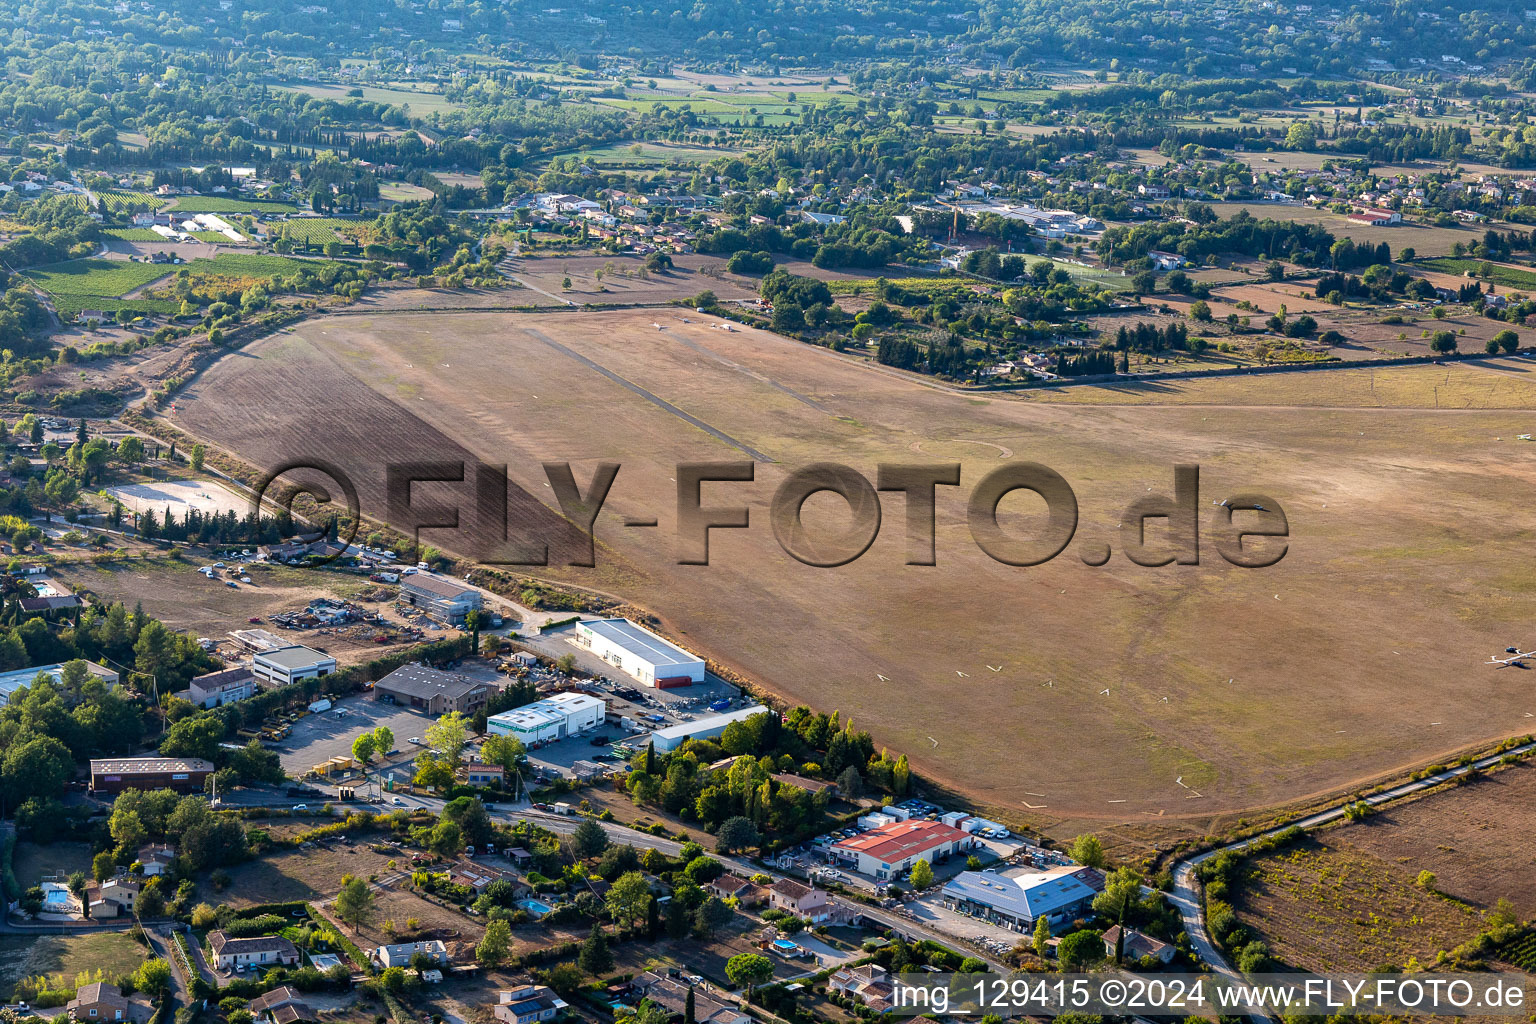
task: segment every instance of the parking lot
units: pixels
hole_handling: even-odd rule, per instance
[[[292,724],[292,734],[275,746],[283,768],[290,776],[298,778],[314,766],[334,757],[351,755],[352,743],[360,733],[384,724],[392,730],[400,758],[411,757],[418,748],[408,742],[409,737],[421,737],[433,718],[398,706],[376,702],[370,695],[345,698],[327,711],[305,716]]]

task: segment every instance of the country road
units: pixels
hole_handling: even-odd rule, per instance
[[[1194,951],[1219,974],[1229,979],[1241,980],[1241,976],[1217,948],[1206,927],[1203,911],[1202,889],[1197,877],[1198,865],[1228,850],[1243,850],[1260,841],[1294,827],[1309,830],[1344,818],[1347,808],[1358,801],[1347,800],[1335,806],[1243,840],[1203,852],[1177,863],[1174,870],[1174,888],[1170,898],[1178,910]],[[1405,783],[1364,798],[1363,802],[1375,807],[1427,790],[1467,774],[1493,765],[1510,755],[1522,755],[1536,751],[1536,743],[1529,743],[1495,754],[1488,755],[1465,766],[1453,768],[1419,780]]]

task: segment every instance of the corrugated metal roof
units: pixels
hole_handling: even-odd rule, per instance
[[[704,660],[663,639],[624,618],[581,621],[577,630],[586,629],[655,666],[701,664]]]

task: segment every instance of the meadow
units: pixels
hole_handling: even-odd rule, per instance
[[[177,425],[261,465],[309,455],[341,464],[360,489],[365,514],[383,515],[383,465],[410,459],[481,458],[510,466],[512,535],[547,537],[552,563],[544,573],[625,597],[657,614],[671,634],[785,698],[839,711],[929,776],[1004,814],[1056,828],[1094,820],[1203,819],[1357,786],[1384,773],[1525,728],[1526,692],[1473,666],[1520,635],[1529,616],[1531,589],[1521,566],[1533,529],[1527,503],[1536,468],[1510,438],[1534,426],[1536,395],[1520,374],[1468,367],[1338,372],[1240,378],[1180,385],[1220,388],[1197,405],[1157,401],[1159,385],[1146,385],[1146,406],[1104,398],[1092,411],[1059,396],[961,394],[754,329],[723,330],[712,316],[657,309],[536,314],[383,314],[328,318],[262,341],[212,367],[178,399]],[[785,555],[768,524],[771,495],[792,469],[830,459],[872,477],[879,462],[960,462],[963,488],[939,488],[935,567],[910,566],[899,498],[889,498],[886,524],[863,556],[839,568],[812,568]],[[986,558],[969,531],[964,497],[986,472],[1019,458],[1059,471],[1075,490],[1081,519],[1063,557],[1025,568]],[[1198,566],[1142,567],[1121,555],[1100,569],[1084,565],[1104,549],[1130,545],[1119,515],[1138,496],[1170,492],[1174,463],[1199,463],[1202,491],[1195,504],[1206,543]],[[749,529],[712,531],[708,566],[678,565],[677,463],[726,460],[753,465],[753,483],[708,485],[705,505],[749,507]],[[1219,497],[1257,489],[1286,511],[1292,539],[1283,560],[1264,570],[1231,567],[1212,547]],[[623,467],[597,526],[598,567],[566,567],[574,537],[551,509],[540,464],[568,459],[584,481],[598,460]],[[423,537],[477,559],[497,555],[501,536],[477,527]],[[806,503],[813,543],[830,547],[848,519],[824,494]],[[1432,408],[1433,396],[1465,375],[1467,393],[1508,388],[1493,408]],[[1041,505],[1014,496],[1000,506],[1004,532],[1033,537],[1044,524]],[[659,519],[650,532],[620,529],[625,516]]]

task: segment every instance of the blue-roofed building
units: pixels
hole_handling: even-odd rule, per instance
[[[941,889],[941,897],[950,909],[1023,933],[1033,932],[1039,919],[1044,917],[1053,933],[1088,911],[1097,892],[1079,876],[1077,865],[1049,870],[1001,873],[990,871],[965,871],[955,876]]]
[[[705,677],[705,661],[627,619],[614,618],[579,621],[576,626],[576,641],[607,662],[645,685],[660,688],[681,687],[703,682]]]

